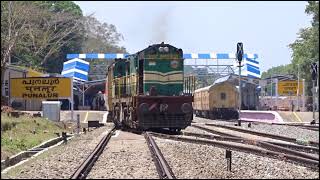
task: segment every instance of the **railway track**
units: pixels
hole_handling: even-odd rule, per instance
[[[209,138],[223,139],[223,138],[229,141],[237,142],[240,143],[244,143],[258,146],[267,149],[279,152],[293,155],[301,157],[315,160],[319,161],[319,157],[317,157],[307,153],[313,153],[311,154],[318,153],[319,155],[319,148],[311,146],[307,146],[292,144],[285,143],[281,142],[277,142],[265,140],[259,140],[247,138],[244,138],[233,134],[207,128],[195,125],[192,126],[194,127],[203,130],[207,132],[215,134],[219,134],[227,137],[221,137],[217,136],[215,137],[211,137]]]
[[[297,155],[287,154],[282,153],[274,150],[275,149],[265,149],[257,147],[253,147],[242,144],[237,143],[229,143],[232,138],[232,137],[221,137],[221,139],[223,138],[227,141],[219,141],[211,139],[210,140],[202,139],[196,139],[192,138],[180,137],[173,135],[162,134],[156,133],[150,133],[154,136],[166,139],[191,143],[207,145],[211,145],[213,146],[231,150],[239,151],[243,152],[256,154],[261,156],[265,156],[294,162],[301,163],[310,167],[311,168],[318,168],[319,164],[319,160],[316,160],[298,156]],[[208,138],[208,135],[204,135],[203,137],[207,136]],[[256,142],[252,144],[255,145]],[[265,142],[264,145],[266,144]]]
[[[159,148],[150,134],[151,133],[146,132],[145,131],[144,136],[146,140],[153,159],[155,163],[159,176],[162,179],[177,179],[172,171],[172,170],[163,156]]]
[[[104,136],[96,147],[93,151],[88,157],[75,172],[71,177],[71,179],[85,179],[86,177],[89,173],[94,164],[97,160],[101,154],[108,143],[111,137],[115,131],[116,129],[114,126],[111,131],[110,131]]]
[[[245,122],[251,122],[257,124],[269,124],[274,125],[287,126],[291,126],[298,127],[304,129],[312,130],[315,131],[319,131],[319,123],[315,123],[314,125],[310,125],[310,123],[302,122],[304,123],[296,123],[298,122],[290,123],[274,123],[260,122],[244,121]]]
[[[224,132],[221,132],[196,125],[191,126],[215,134],[220,134],[220,136],[214,135],[209,135],[194,133],[184,132],[180,135],[198,137],[203,139],[195,139],[183,137],[177,137],[177,134],[163,134],[155,132],[142,132],[149,148],[158,173],[159,178],[164,179],[176,179],[175,175],[165,159],[156,143],[152,137],[152,136],[192,143],[211,145],[222,148],[256,154],[261,156],[265,156],[288,161],[301,163],[313,168],[319,166],[319,158],[307,153],[318,153],[319,149],[316,147],[305,146],[293,144],[289,144],[278,142],[255,140],[241,137]],[[70,178],[72,179],[85,179],[108,143],[115,130],[115,126],[109,133],[104,136],[94,150]],[[212,126],[221,127],[226,127],[222,125],[214,125]],[[248,134],[253,132],[245,130]],[[213,124],[204,124],[209,126]],[[270,138],[269,134],[265,136]],[[238,130],[238,128],[231,130]],[[132,133],[141,134],[136,132]],[[227,125],[226,128],[230,128]],[[315,144],[313,141],[311,144]]]
[[[150,151],[160,178],[163,179],[176,179],[172,170],[163,156],[159,148],[154,140],[151,135],[147,132],[133,131],[129,131],[129,132],[137,134],[144,134],[148,147]],[[101,140],[93,151],[88,157],[81,165],[73,174],[70,179],[84,179],[87,177],[95,163],[98,159],[107,145],[111,137],[117,128],[113,127],[113,129],[106,134]]]
[[[282,153],[290,154],[298,156],[305,158],[319,161],[319,158],[313,155],[308,154],[303,152],[297,151],[290,149],[287,145],[292,148],[305,148],[300,146],[287,144],[283,143],[276,143],[268,141],[264,141],[254,140],[246,138],[236,137],[225,136],[207,135],[200,134],[196,133],[192,133],[184,132],[183,135],[187,136],[191,136],[220,141],[228,141],[245,144],[253,145],[267,149],[275,151]],[[320,150],[315,148],[311,147],[310,147],[312,152],[316,151]]]
[[[225,133],[221,136],[213,135],[209,135],[197,133],[183,132],[182,135],[188,136],[192,136],[201,138],[217,140],[222,141],[228,141],[240,143],[253,144],[253,145],[256,144],[256,140],[249,139],[240,137],[232,136],[225,136],[226,133]],[[291,144],[283,143],[279,142],[267,141],[263,141],[265,142],[287,148],[293,149],[298,151],[316,154],[319,154],[319,148],[314,147],[310,146],[306,146]],[[201,127],[200,129],[204,130],[208,132],[217,132],[215,131],[211,131],[211,129],[206,129]]]
[[[285,141],[297,144],[301,144],[301,143],[305,144],[319,148],[319,142],[312,141],[308,141],[300,142],[300,140],[294,138],[283,136],[276,135],[267,133],[260,132],[234,127],[223,125],[207,123],[204,125],[211,126],[228,129],[245,133],[256,135],[264,137],[266,137],[279,140]],[[199,127],[200,126],[194,125],[191,126],[197,127],[195,126]]]

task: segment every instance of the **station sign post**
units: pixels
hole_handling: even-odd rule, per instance
[[[31,77],[27,78],[10,78],[10,97],[17,99],[50,99],[54,100],[59,99],[67,99],[72,103],[71,110],[72,110],[71,115],[71,120],[73,120],[73,79],[64,77]]]

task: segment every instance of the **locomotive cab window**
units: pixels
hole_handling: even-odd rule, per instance
[[[221,100],[225,100],[226,98],[226,93],[220,93],[220,98]]]

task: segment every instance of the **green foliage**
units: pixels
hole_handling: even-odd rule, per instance
[[[98,21],[95,17],[89,16],[85,16],[83,21],[85,32],[85,36],[84,34],[85,41],[83,42],[82,49],[83,52],[100,52],[121,53],[127,53],[125,48],[118,45],[120,41],[124,39],[122,34],[118,32],[114,24],[102,23]]]
[[[297,67],[299,63],[300,65],[301,78],[306,79],[307,87],[307,93],[311,96],[311,89],[312,83],[311,78],[310,67],[311,63],[319,61],[319,1],[309,1],[305,11],[307,14],[313,16],[312,25],[311,27],[305,28],[300,30],[298,39],[293,43],[288,46],[293,50],[292,59],[293,73],[297,75],[298,69]]]
[[[31,67],[34,69],[43,70],[50,73],[61,73],[63,66],[63,62],[66,61],[66,54],[71,53],[77,53],[84,52],[88,53],[93,52],[102,53],[106,52],[117,53],[126,53],[126,49],[118,44],[123,38],[122,34],[118,33],[116,27],[112,24],[102,23],[92,16],[83,16],[82,11],[78,5],[71,1],[24,1],[16,2],[1,1],[1,67],[4,68],[11,56],[11,63],[22,66]],[[106,65],[99,63],[91,70],[94,73],[99,75],[95,78],[101,79],[105,77],[105,73]],[[99,67],[102,65],[101,69],[96,69],[95,67]],[[10,22],[14,23],[10,27]],[[99,72],[103,69],[103,73]]]
[[[52,72],[60,73],[62,69],[62,65],[66,55],[67,51],[76,50],[80,51],[79,44],[82,44],[83,38],[83,27],[81,27],[82,13],[80,7],[73,2],[69,1],[33,1],[27,2],[23,1],[19,2],[1,2],[1,40],[2,44],[1,51],[1,62],[2,68],[11,56],[11,63],[24,66],[31,67],[34,69],[43,69]]]
[[[271,73],[274,74],[293,74],[298,75],[298,63],[299,65],[300,78],[305,79],[306,85],[306,90],[307,95],[312,95],[311,89],[312,85],[311,74],[310,70],[311,63],[319,61],[319,1],[308,1],[308,5],[306,6],[305,13],[313,17],[311,24],[313,25],[310,27],[301,29],[298,34],[298,38],[293,43],[289,45],[293,52],[292,57],[291,64],[285,65],[280,66],[272,68],[267,71],[262,73],[262,78],[270,77]]]
[[[98,21],[95,17],[86,16],[83,23],[84,25],[84,39],[83,43],[81,47],[81,52],[92,53],[127,53],[126,49],[122,46],[118,45],[121,40],[123,40],[123,37],[121,33],[118,33],[116,27],[112,24],[102,23]],[[107,66],[110,65],[111,61],[99,60],[90,61],[90,70],[88,75],[90,80],[94,80],[103,79],[107,76],[106,75]],[[78,51],[70,51],[76,53],[80,51]]]
[[[40,7],[47,9],[48,9],[53,12],[68,12],[74,14],[72,15],[82,16],[82,11],[80,7],[78,5],[71,1],[33,1],[33,3],[34,3]]]
[[[293,73],[293,69],[291,68],[293,68],[291,64],[286,64],[288,65],[282,65],[275,67],[272,68],[267,70],[267,71],[262,73],[261,78],[267,78],[271,77],[271,75],[275,76],[276,75],[284,75]]]
[[[14,127],[16,126],[17,122],[15,121],[8,120],[7,118],[3,118],[1,121],[1,132],[4,132],[10,130]]]
[[[10,154],[14,154],[20,152],[18,151],[23,151],[33,147],[47,140],[52,138],[57,137],[55,133],[61,133],[62,129],[53,122],[42,118],[33,118],[26,116],[21,116],[18,118],[9,117],[5,114],[1,113],[1,153]]]

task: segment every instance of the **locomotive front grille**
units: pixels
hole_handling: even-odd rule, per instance
[[[191,124],[192,119],[191,117],[193,116],[182,114],[158,114],[146,113],[144,114],[139,116],[139,125],[144,128],[185,128]]]

